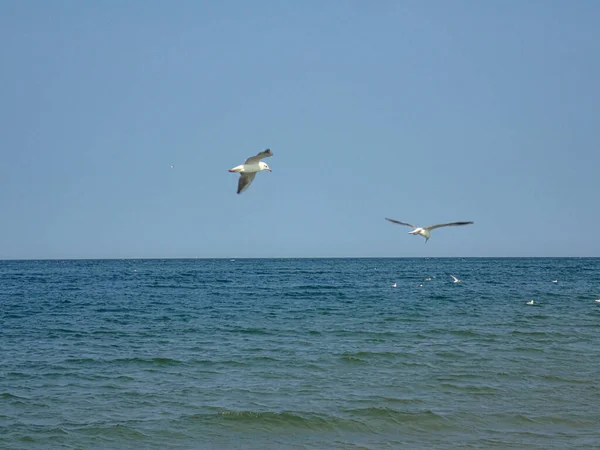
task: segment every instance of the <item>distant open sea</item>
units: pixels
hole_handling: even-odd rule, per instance
[[[0,261],[0,449],[455,449],[459,448],[534,449],[600,449],[600,302],[600,259],[316,259]],[[453,284],[451,273],[463,281]]]

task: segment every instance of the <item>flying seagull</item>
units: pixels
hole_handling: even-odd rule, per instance
[[[259,153],[255,156],[249,157],[244,164],[235,167],[229,170],[229,172],[236,173],[240,173],[240,176],[238,184],[237,194],[239,194],[245,190],[252,182],[258,172],[265,170],[272,171],[267,164],[261,161],[264,158],[272,156],[273,154],[269,148],[264,151]]]
[[[449,275],[453,278],[453,282],[456,283],[458,283],[462,281],[453,275]]]
[[[430,237],[430,231],[434,229],[443,227],[452,226],[459,226],[473,224],[471,221],[467,222],[455,222],[443,224],[439,224],[426,227],[418,227],[414,225],[407,223],[388,218],[385,219],[389,221],[396,224],[407,226],[414,229],[408,234],[419,235],[424,236],[427,242]]]

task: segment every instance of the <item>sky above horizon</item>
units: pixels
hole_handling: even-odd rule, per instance
[[[594,229],[600,222],[600,125],[600,2],[590,1],[359,1],[167,1],[42,2],[0,2],[0,120],[1,124],[0,258],[279,257],[600,256],[600,239]],[[274,172],[260,173],[246,192],[236,195],[238,175],[226,171],[268,147],[275,155],[266,161]],[[384,220],[385,216],[419,225],[474,220],[473,226],[433,230],[430,242]]]

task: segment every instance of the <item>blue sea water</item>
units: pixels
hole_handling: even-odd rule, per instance
[[[600,302],[600,259],[285,259],[197,260],[2,261],[0,267],[0,449],[58,448],[187,449],[313,449],[600,448]],[[463,280],[453,284],[451,274]]]

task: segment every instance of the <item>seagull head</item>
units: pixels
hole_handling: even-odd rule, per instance
[[[259,161],[259,167],[261,171],[266,170],[270,171],[268,172],[272,172],[272,171],[267,164],[261,161],[260,163]]]

